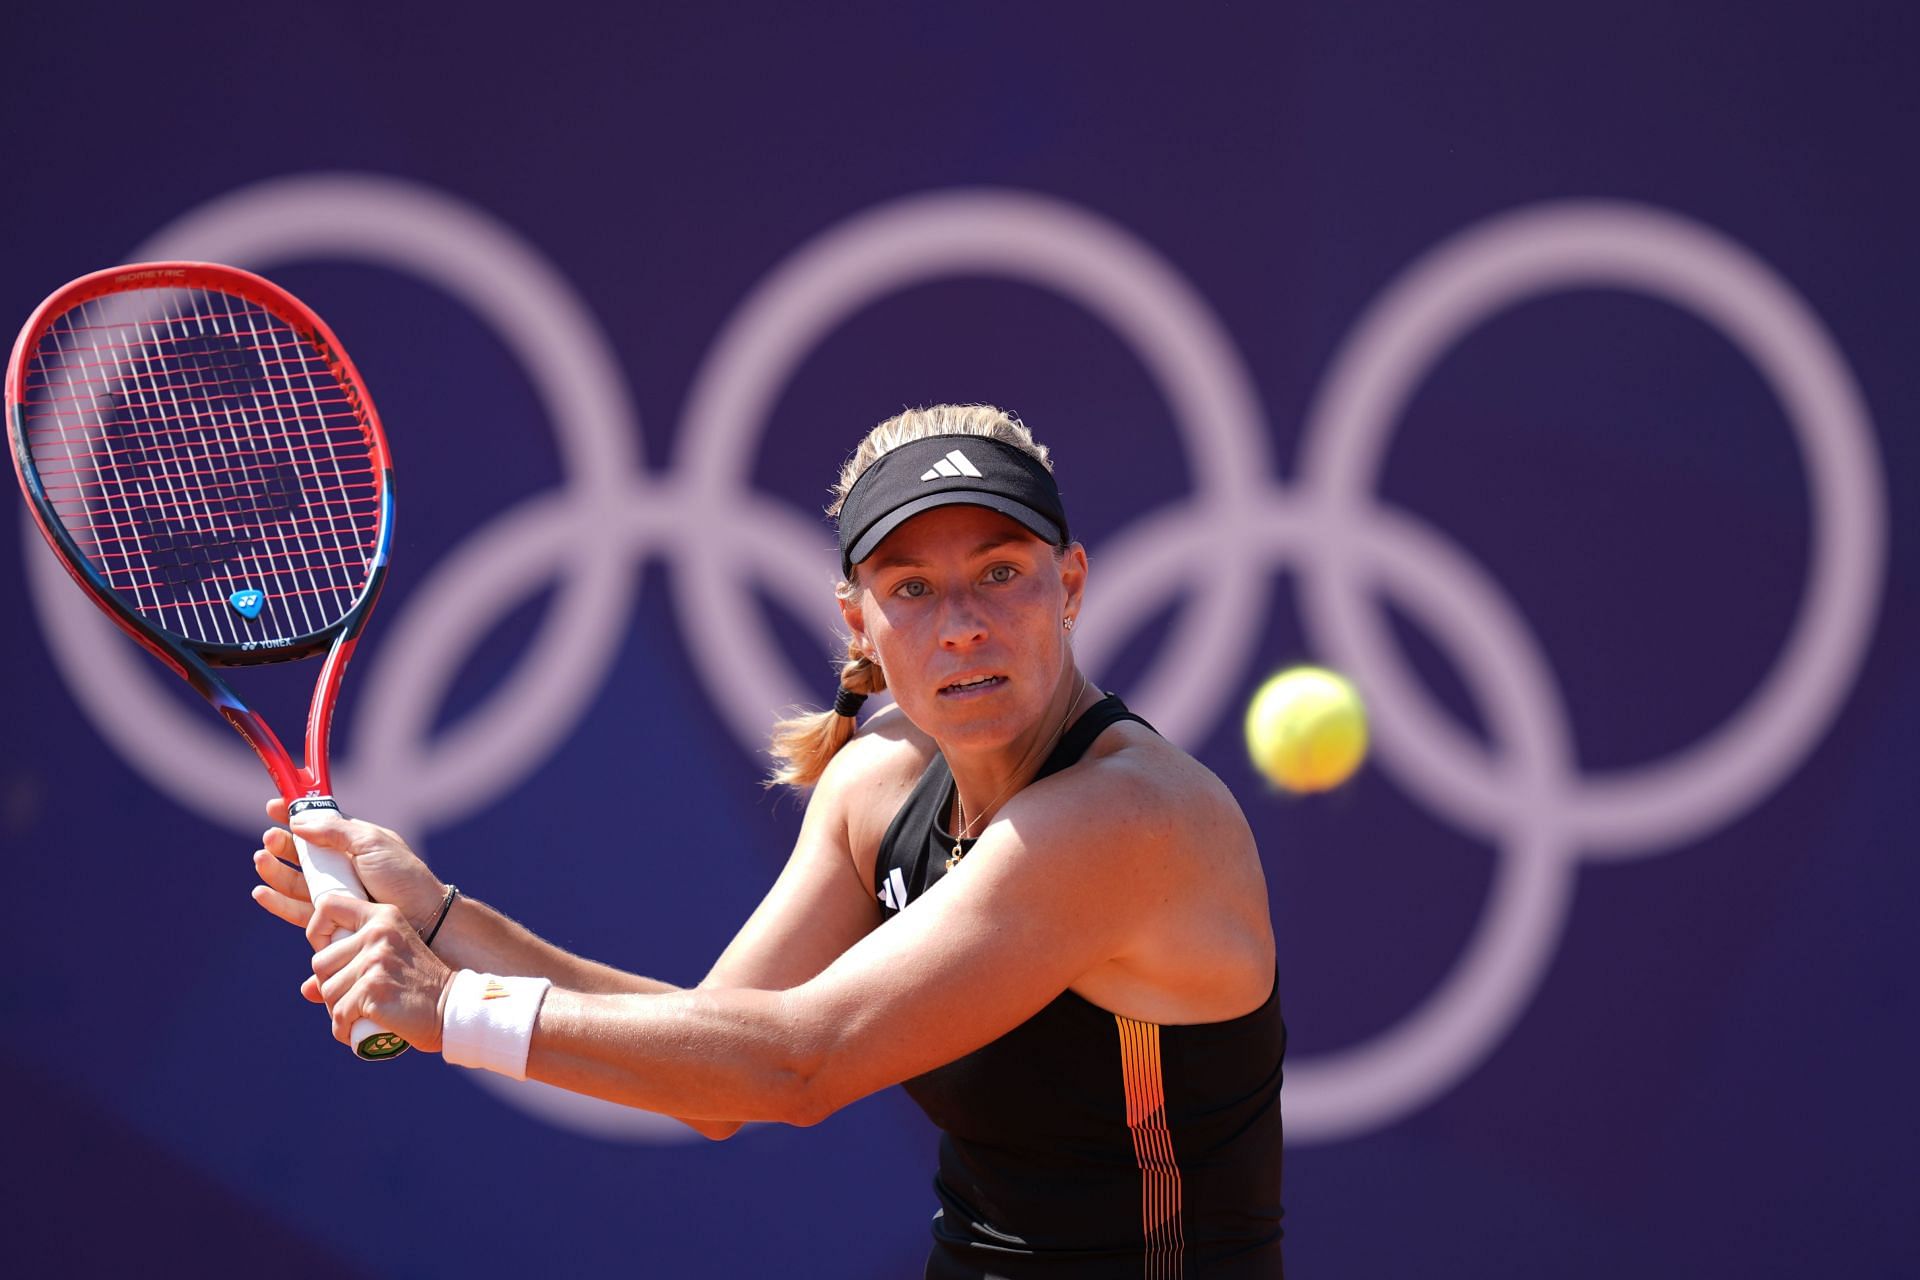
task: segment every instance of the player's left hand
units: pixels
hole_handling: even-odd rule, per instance
[[[306,998],[328,1007],[334,1038],[350,1044],[352,1027],[359,1018],[368,1018],[422,1050],[439,1051],[442,1041],[442,1006],[453,972],[428,948],[398,907],[357,900],[342,892],[324,895],[307,923],[307,937],[317,950],[312,960],[313,975],[300,988]],[[339,930],[353,930],[351,936],[333,938]]]
[[[397,833],[366,821],[342,817],[336,812],[321,810],[302,814],[297,821],[303,837],[315,846],[340,852],[352,860],[354,870],[371,899],[398,905],[419,932],[430,929],[445,898],[446,887]],[[266,805],[269,818],[280,825],[266,831],[252,861],[262,883],[252,890],[254,901],[272,914],[304,929],[311,913],[310,898],[293,837],[284,825],[290,821],[286,801],[275,796]]]

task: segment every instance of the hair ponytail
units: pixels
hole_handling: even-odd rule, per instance
[[[770,751],[777,763],[766,784],[806,788],[815,785],[836,753],[851,739],[859,722],[855,715],[842,715],[831,709],[818,712],[803,712],[776,722],[772,730]],[[884,671],[848,639],[848,659],[840,666],[840,689],[862,697],[880,692],[886,687]]]

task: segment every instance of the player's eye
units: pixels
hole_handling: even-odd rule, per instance
[[[897,585],[894,589],[893,594],[907,598],[920,598],[928,592],[927,584],[922,579],[909,579]]]
[[[1014,566],[1007,564],[1001,564],[991,567],[987,572],[987,580],[997,584],[1004,584],[1010,582],[1018,575],[1018,571]]]

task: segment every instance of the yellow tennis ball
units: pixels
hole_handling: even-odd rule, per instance
[[[1245,732],[1250,757],[1256,768],[1278,786],[1296,793],[1323,792],[1341,784],[1353,774],[1364,758],[1367,745],[1365,708],[1350,681],[1325,668],[1306,666],[1289,669],[1269,678],[1257,691],[1246,713]]]

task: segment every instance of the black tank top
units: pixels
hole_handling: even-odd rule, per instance
[[[1116,1015],[1067,990],[1022,1025],[971,1053],[904,1083],[906,1091],[942,1131],[928,1280],[1147,1277],[1269,1278],[1281,1276],[1281,1067],[1286,1039],[1276,989],[1258,1010],[1222,1023],[1161,1026]],[[944,827],[953,802],[953,779],[944,759],[937,754],[888,828],[876,859],[875,888],[889,920],[943,876],[954,840]],[[1076,763],[1104,729],[1124,720],[1146,724],[1110,694],[1075,721],[1035,776],[1044,777]]]

